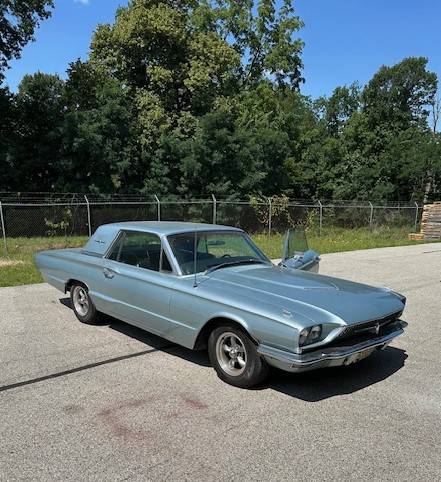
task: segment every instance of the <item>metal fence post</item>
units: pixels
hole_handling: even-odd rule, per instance
[[[91,237],[92,233],[91,224],[91,220],[90,205],[88,199],[86,195],[84,195],[84,196],[86,203],[87,208],[88,224],[88,229],[89,237]]]
[[[322,235],[323,217],[323,206],[320,200],[318,200],[319,210],[319,233],[320,237]]]
[[[159,199],[156,194],[154,196],[157,203],[157,220],[160,221],[161,221],[161,204]]]
[[[370,208],[370,212],[369,225],[370,229],[372,229],[373,215],[373,206],[371,202],[369,201]]]
[[[269,196],[268,200],[269,208],[268,226],[268,233],[269,237],[271,235],[272,225],[272,200]]]
[[[418,216],[419,206],[417,202],[415,202],[416,209],[415,220],[415,226],[414,230],[416,234],[416,232],[418,227]]]
[[[216,198],[214,194],[212,194],[213,208],[213,224],[216,224],[217,216],[217,202]]]
[[[2,232],[3,236],[4,246],[5,255],[8,256],[7,242],[6,238],[5,227],[3,212],[2,204],[0,200],[0,216]]]

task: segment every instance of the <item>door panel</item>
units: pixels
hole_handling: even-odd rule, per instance
[[[106,292],[114,301],[114,316],[122,319],[154,333],[162,335],[167,332],[169,323],[169,307],[171,294],[175,278],[171,275],[152,271],[135,266],[125,265],[109,260],[104,269],[102,274],[106,284]]]
[[[169,307],[172,288],[176,280],[175,276],[171,272],[170,265],[163,250],[161,240],[156,234],[144,232],[130,231],[121,231],[119,238],[112,247],[108,257],[104,262],[101,272],[103,291],[105,298],[111,301],[112,310],[109,314],[157,334],[162,335],[167,332],[169,323]]]
[[[309,249],[305,232],[304,227],[297,227],[288,230],[285,236],[281,265],[288,268],[305,270],[314,272],[318,272],[320,257],[318,253],[310,249]]]

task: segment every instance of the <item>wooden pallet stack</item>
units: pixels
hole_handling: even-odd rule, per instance
[[[421,228],[420,233],[415,233],[409,234],[409,239],[415,240],[434,239],[441,239],[441,201],[430,204],[426,204],[423,209],[422,217],[421,222]]]

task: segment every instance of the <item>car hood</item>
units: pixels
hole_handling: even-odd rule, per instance
[[[290,313],[294,316],[299,314],[310,319],[315,322],[335,322],[337,317],[346,324],[351,324],[376,319],[403,310],[404,306],[403,301],[395,294],[386,288],[374,287],[342,279],[296,270],[273,266],[243,266],[220,269],[210,273],[210,283],[227,288],[234,298],[254,300],[257,305],[263,303],[277,306],[278,312],[284,312],[285,316]]]

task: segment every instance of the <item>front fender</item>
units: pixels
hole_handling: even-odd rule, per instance
[[[209,316],[199,331],[202,331],[208,324],[213,322],[213,320],[222,319],[228,320],[234,322],[238,324],[254,338],[257,343],[258,341],[254,336],[247,320],[242,316],[237,313],[232,313],[228,311],[217,311]]]
[[[295,351],[295,341],[297,338],[297,330],[291,326],[279,322],[279,321],[251,313],[238,312],[231,310],[221,310],[214,313],[208,318],[199,331],[197,339],[202,332],[215,320],[223,319],[232,321],[240,325],[258,345],[263,344],[290,351]]]
[[[265,343],[272,346],[291,351],[296,350],[296,341],[298,337],[297,325],[301,326],[306,323],[310,325],[311,321],[301,316],[297,321],[295,314],[288,313],[284,315],[281,307],[279,319],[272,315],[273,306],[268,306],[257,303],[250,298],[240,306],[231,299],[217,294],[215,300],[211,292],[204,291],[205,286],[201,284],[196,288],[191,287],[191,280],[184,285],[177,284],[170,301],[170,319],[180,321],[176,325],[171,335],[176,342],[191,348],[195,346],[200,334],[211,320],[221,318],[233,321],[241,325],[257,343]],[[263,307],[267,308],[264,312]]]

